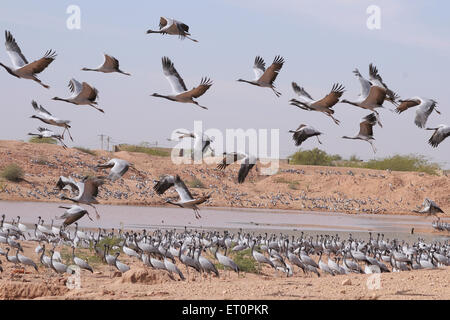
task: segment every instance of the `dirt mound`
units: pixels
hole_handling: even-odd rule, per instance
[[[192,194],[215,193],[203,206],[222,207],[255,208],[269,209],[271,208],[307,211],[326,211],[356,213],[395,214],[415,214],[411,210],[417,210],[425,198],[433,199],[444,212],[450,212],[450,177],[446,175],[437,176],[416,172],[401,172],[355,168],[290,165],[281,161],[279,172],[272,176],[263,176],[251,169],[245,184],[238,184],[237,177],[240,164],[232,164],[223,172],[218,171],[215,164],[189,164],[177,165],[172,162],[170,157],[153,156],[141,153],[123,151],[112,154],[105,151],[96,150],[94,156],[72,148],[64,150],[59,146],[0,140],[0,170],[12,163],[19,165],[24,171],[24,180],[20,182],[11,182],[0,178],[0,196],[1,200],[60,202],[60,191],[54,189],[60,175],[72,175],[76,180],[86,175],[107,175],[109,170],[99,169],[95,166],[113,157],[131,161],[140,173],[130,170],[114,185],[103,185],[97,198],[101,204],[162,206],[166,203],[153,190],[154,180],[167,173],[178,174],[190,185],[196,178],[202,182],[201,188],[192,187]],[[177,196],[175,191],[171,190],[169,194]]]
[[[51,296],[60,296],[65,294],[68,290],[67,286],[58,285],[60,286],[51,285],[44,283],[30,283],[6,282],[0,284],[0,299],[32,299],[40,297]]]
[[[153,270],[149,270],[142,268],[135,268],[137,269],[132,269],[122,275],[122,277],[116,283],[135,283],[152,285],[155,284],[160,284],[172,281],[167,273],[167,272]]]

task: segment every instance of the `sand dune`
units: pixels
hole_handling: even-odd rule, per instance
[[[108,159],[115,157],[130,161],[144,174],[145,180],[130,171],[120,180],[113,184],[109,183],[102,188],[98,197],[99,202],[105,204],[164,205],[163,198],[153,192],[153,181],[163,174],[179,174],[188,184],[196,178],[204,187],[191,189],[193,193],[199,195],[213,192],[212,199],[203,205],[221,207],[271,208],[281,209],[333,211],[350,213],[409,214],[421,204],[426,196],[432,199],[446,212],[450,212],[450,178],[445,175],[437,176],[414,172],[392,172],[376,170],[351,168],[289,165],[281,162],[278,174],[267,176],[263,176],[252,170],[244,184],[238,185],[237,180],[238,164],[231,165],[223,172],[218,171],[213,164],[195,164],[174,165],[169,157],[150,156],[146,154],[124,152],[110,153],[103,151],[96,151],[96,156],[90,155],[75,149],[64,149],[56,145],[26,143],[15,141],[0,141],[0,169],[11,163],[16,163],[24,169],[25,173],[24,181],[16,183],[0,180],[0,200],[39,201],[59,201],[59,191],[53,189],[60,175],[72,175],[77,178],[90,174],[106,174],[107,170],[96,170],[94,166]],[[169,191],[167,197],[178,197],[174,191]]]

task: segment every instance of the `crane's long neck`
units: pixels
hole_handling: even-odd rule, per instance
[[[19,76],[15,74],[15,73],[11,68],[7,66],[2,63],[0,63],[0,67],[1,65],[7,72],[16,77],[19,78]]]
[[[45,123],[46,123],[45,119],[43,119],[43,118],[36,115],[33,115],[32,118],[38,119]]]
[[[151,95],[155,97],[163,98],[173,101],[175,101],[173,97],[165,95],[157,94],[159,93],[155,93]]]
[[[350,104],[355,106],[359,106],[360,105],[356,102],[349,101],[344,99],[345,100],[340,101],[341,103],[345,103]]]
[[[53,264],[53,252],[50,252],[50,265],[52,269],[56,271],[56,270]]]
[[[43,259],[45,252],[45,245],[43,245],[42,250],[42,252],[40,257],[40,261],[43,265],[44,263],[43,264]]]
[[[62,101],[70,103],[72,103],[72,101],[70,101],[67,99],[60,98],[58,97],[54,97],[53,100]]]
[[[243,82],[257,86],[259,86],[255,81],[251,81],[242,79],[239,79],[236,81]]]
[[[146,33],[148,34],[155,33],[162,33],[162,31],[161,30],[157,30],[159,31],[149,29],[149,31],[148,29]]]
[[[121,71],[123,70],[118,69],[118,71],[116,72],[118,72],[125,75],[130,76],[131,76],[131,74],[126,72]]]
[[[78,203],[78,201],[74,199],[68,197],[64,195],[62,195],[61,198],[63,200],[69,200],[73,202]]]

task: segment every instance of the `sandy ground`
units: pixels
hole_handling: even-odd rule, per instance
[[[121,254],[119,259],[131,266],[130,270],[121,276],[103,264],[93,264],[94,273],[85,270],[81,271],[80,282],[81,288],[69,289],[67,283],[78,283],[69,276],[58,276],[40,266],[38,273],[28,266],[24,274],[3,259],[4,272],[0,274],[0,299],[137,299],[202,300],[207,299],[230,300],[236,299],[249,300],[273,299],[278,300],[293,299],[297,300],[310,299],[428,299],[450,299],[450,268],[389,273],[380,274],[378,286],[374,275],[359,275],[355,274],[334,276],[327,275],[317,276],[306,276],[296,268],[293,277],[286,278],[281,272],[277,275],[270,268],[263,268],[261,274],[241,273],[238,278],[237,274],[220,271],[220,278],[201,278],[198,274],[193,281],[194,271],[190,272],[190,281],[172,280],[166,272],[153,270],[146,268],[134,258],[130,258]],[[38,259],[34,252],[36,243],[23,242],[25,255],[37,261]],[[186,277],[185,267],[177,263]]]
[[[16,163],[24,169],[25,174],[24,181],[15,183],[0,179],[0,200],[35,201],[59,201],[59,191],[54,188],[59,175],[72,176],[76,178],[90,174],[100,175],[107,174],[107,170],[98,170],[93,167],[98,164],[115,157],[130,161],[141,171],[142,177],[130,170],[122,179],[113,184],[109,183],[103,186],[98,197],[99,202],[105,204],[164,205],[164,199],[153,192],[154,180],[159,178],[162,174],[179,174],[191,189],[194,195],[199,195],[213,192],[211,200],[203,205],[218,207],[271,208],[283,209],[332,211],[352,213],[360,212],[386,214],[410,214],[421,205],[425,197],[433,199],[446,212],[450,212],[450,179],[447,175],[433,176],[424,173],[396,172],[363,169],[280,164],[280,172],[271,176],[263,176],[252,170],[245,183],[241,185],[237,183],[238,164],[231,165],[223,172],[218,171],[215,164],[188,164],[179,166],[172,163],[169,157],[159,157],[138,153],[96,151],[95,157],[72,148],[65,150],[59,146],[44,144],[33,144],[14,141],[0,141],[0,169],[11,163]],[[200,188],[193,188],[190,183],[194,179],[198,179],[204,185]],[[170,190],[163,196],[178,197],[174,190]]]
[[[153,192],[153,180],[164,174],[178,174],[188,183],[195,178],[203,182],[204,188],[191,188],[194,195],[214,192],[211,200],[204,205],[218,207],[272,208],[283,209],[333,211],[352,213],[409,214],[428,197],[436,201],[444,211],[450,211],[450,179],[446,176],[432,176],[420,173],[394,172],[348,168],[282,165],[278,174],[263,177],[252,170],[245,184],[237,184],[238,165],[232,165],[223,173],[215,169],[215,165],[190,165],[176,166],[168,158],[128,152],[110,153],[100,151],[94,156],[72,149],[65,150],[58,146],[33,144],[14,141],[0,141],[0,169],[11,163],[16,163],[25,170],[24,182],[14,183],[0,179],[0,200],[59,202],[59,191],[54,188],[60,174],[77,178],[89,174],[107,174],[106,170],[97,172],[94,166],[114,157],[125,159],[133,163],[141,171],[142,177],[130,171],[120,180],[113,184],[107,184],[102,187],[98,199],[101,204],[163,205],[164,199]],[[131,270],[122,276],[115,274],[104,264],[93,264],[95,272],[81,271],[81,289],[69,289],[66,284],[73,280],[68,276],[58,276],[40,266],[39,273],[29,268],[23,273],[1,257],[4,272],[0,274],[0,299],[247,299],[450,299],[450,268],[381,274],[379,289],[368,289],[367,282],[370,275],[352,275],[312,277],[306,276],[296,269],[293,277],[275,276],[273,270],[264,268],[261,274],[229,274],[222,271],[220,278],[202,279],[198,275],[196,280],[184,281],[172,280],[166,272],[150,270],[137,261],[123,255],[119,258],[131,266]],[[25,255],[39,261],[33,249],[38,245],[33,242],[24,242]],[[177,197],[172,190],[167,196]],[[185,269],[181,267],[182,272],[187,276]]]

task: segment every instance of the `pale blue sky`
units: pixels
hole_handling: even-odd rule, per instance
[[[302,86],[316,99],[328,92],[335,81],[346,86],[344,97],[352,101],[359,92],[359,83],[351,71],[357,66],[366,77],[371,61],[378,67],[385,82],[404,98],[418,95],[436,99],[443,115],[432,114],[427,125],[450,124],[448,84],[450,45],[449,3],[441,1],[365,1],[357,0],[335,1],[305,1],[291,0],[269,1],[149,1],[122,2],[102,1],[54,1],[3,1],[0,18],[0,31],[10,29],[28,60],[40,58],[46,50],[51,48],[57,51],[58,57],[39,77],[52,88],[47,91],[32,81],[13,78],[2,69],[0,75],[4,115],[0,121],[0,139],[27,139],[26,134],[42,124],[29,117],[33,112],[30,102],[34,99],[58,117],[72,120],[74,142],[68,145],[100,148],[98,134],[108,134],[117,142],[137,143],[147,141],[171,145],[166,140],[175,128],[193,129],[194,120],[203,120],[205,128],[280,129],[280,154],[286,156],[297,151],[287,130],[294,129],[301,123],[307,123],[324,132],[320,146],[314,138],[304,142],[303,149],[310,149],[317,146],[331,153],[338,153],[346,157],[355,154],[364,159],[374,158],[370,145],[364,142],[340,139],[341,135],[355,135],[359,129],[359,119],[368,112],[342,103],[335,106],[335,116],[343,122],[338,127],[327,117],[319,113],[304,111],[289,105],[288,100],[295,97],[290,84],[295,81]],[[420,130],[413,124],[414,110],[398,115],[381,109],[384,128],[375,127],[377,157],[414,153],[426,155],[450,168],[449,140],[434,149],[426,143],[432,132]],[[210,76],[215,85],[198,101],[210,109],[205,111],[193,105],[176,103],[151,97],[151,93],[170,93],[170,87],[162,73],[161,56],[170,57],[189,88],[197,85],[203,76]],[[261,55],[269,66],[277,53],[287,60],[275,83],[283,95],[277,99],[271,90],[236,82],[238,78],[253,79],[252,65],[256,55]],[[53,96],[65,97],[69,95],[67,84],[71,77],[90,83],[99,90],[99,105],[106,111],[104,115],[89,107],[73,105],[50,100]],[[157,29],[160,16],[172,17],[189,24],[192,36],[200,42],[182,41],[176,37],[144,34],[148,28]],[[117,74],[103,74],[82,72],[81,67],[96,67],[101,64],[104,52],[117,57],[123,70],[134,76],[128,77]],[[81,6],[81,30],[66,29],[66,8],[72,4]],[[373,3],[381,8],[381,30],[368,30],[366,8]],[[3,46],[0,50],[0,62],[11,65]]]

